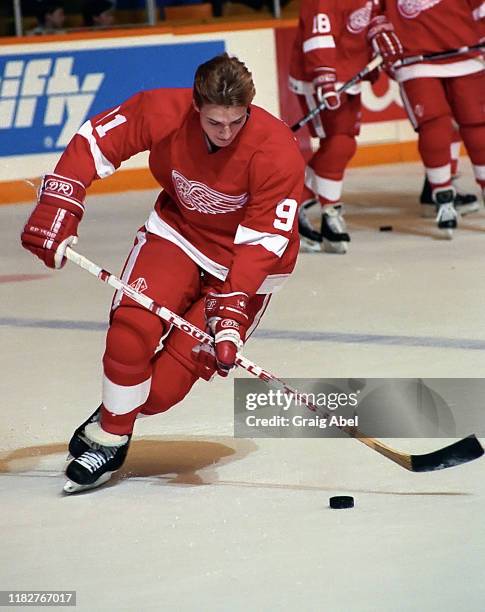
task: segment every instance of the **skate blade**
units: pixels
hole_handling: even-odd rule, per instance
[[[451,240],[453,239],[453,234],[454,230],[450,228],[442,228],[444,229],[440,229],[441,234],[444,239]]]
[[[481,210],[482,206],[481,208],[480,202],[476,201],[476,202],[468,204],[465,204],[456,208],[457,212],[462,216],[465,216],[471,213],[477,212]]]
[[[113,472],[105,472],[98,480],[91,484],[87,485],[81,485],[70,480],[67,480],[63,488],[63,492],[67,494],[72,494],[91,489],[99,487],[110,479]]]
[[[310,241],[309,240],[305,238],[300,236],[300,252],[303,253],[317,253],[321,252],[321,246],[319,243]]]
[[[323,238],[323,250],[328,253],[337,254],[346,254],[348,249],[348,244],[346,241],[336,242],[331,242]]]

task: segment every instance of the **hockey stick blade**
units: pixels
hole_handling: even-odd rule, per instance
[[[471,461],[478,458],[484,454],[484,450],[474,433],[446,447],[430,453],[419,455],[411,455],[411,470],[414,472],[427,472],[439,470],[460,465]]]
[[[480,457],[484,454],[484,450],[475,435],[472,434],[450,445],[429,453],[418,455],[409,454],[395,450],[377,439],[363,436],[359,431],[346,427],[343,428],[348,435],[353,437],[385,457],[409,471],[416,472],[431,472],[457,466],[474,460]]]

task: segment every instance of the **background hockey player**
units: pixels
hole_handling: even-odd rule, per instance
[[[437,213],[437,225],[449,235],[457,225],[457,213],[454,206],[455,190],[452,183],[452,164],[450,148],[453,138],[453,118],[458,125],[460,133],[472,163],[475,176],[482,192],[485,188],[485,66],[479,51],[436,61],[424,61],[395,69],[395,76],[400,85],[404,104],[418,136],[420,153],[425,167]],[[479,30],[484,13],[483,0],[387,0],[379,2],[382,9],[386,5],[387,16],[392,22],[404,48],[404,57],[443,52],[451,49],[478,44],[480,36]]]
[[[298,95],[304,115],[315,108],[321,100],[325,102],[325,109],[309,123],[311,135],[320,139],[320,147],[310,160],[306,169],[305,184],[300,223],[300,233],[311,240],[322,242],[325,251],[335,253],[345,253],[350,239],[342,216],[341,197],[345,169],[356,150],[356,138],[360,130],[361,110],[360,85],[356,85],[340,96],[336,90],[342,83],[352,78],[367,65],[375,52],[381,53],[387,67],[401,57],[401,47],[391,25],[381,11],[379,6],[364,0],[306,0],[301,2],[300,17],[290,65],[289,88]],[[322,207],[321,234],[312,230],[305,218],[304,210],[313,204],[316,197]]]
[[[303,185],[304,163],[294,137],[286,125],[252,103],[255,92],[251,74],[240,60],[224,54],[201,65],[196,72],[193,92],[155,90],[138,93],[124,103],[87,121],[72,139],[53,173],[43,177],[37,204],[22,233],[22,244],[51,267],[62,268],[66,246],[74,244],[84,209],[85,190],[94,179],[109,176],[124,160],[141,151],[150,150],[150,170],[163,188],[144,227],[139,230],[121,276],[128,284],[142,278],[148,295],[203,329],[207,326],[214,337],[215,353],[199,349],[193,339],[177,329],[169,330],[160,318],[119,293],[114,298],[103,363],[103,394],[101,407],[75,431],[68,448],[74,458],[67,468],[67,493],[104,483],[124,462],[136,417],[164,412],[182,400],[199,377],[209,379],[215,371],[225,377],[234,365],[236,353],[261,319],[272,292],[278,289],[294,268],[299,246],[295,219]],[[156,351],[163,336],[163,349]]]
[[[474,193],[463,193],[457,190],[456,181],[459,177],[459,160],[462,142],[458,128],[453,121],[453,133],[450,151],[450,156],[452,183],[456,192],[454,202],[455,208],[458,214],[465,215],[480,210],[480,203],[477,197]],[[425,177],[420,197],[420,202],[422,206],[422,215],[425,217],[436,217],[436,207],[432,197],[432,187],[425,172]]]

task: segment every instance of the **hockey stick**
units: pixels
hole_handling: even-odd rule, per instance
[[[351,79],[344,83],[336,92],[340,94],[343,93],[350,88],[355,85],[376,68],[382,64],[383,60],[380,55],[376,55],[364,68]],[[291,127],[291,130],[295,132],[312,120],[319,112],[325,108],[325,102],[321,101],[316,108],[311,111]]]
[[[466,46],[459,48],[453,49],[443,52],[425,54],[408,57],[398,61],[393,64],[393,68],[398,68],[419,62],[426,61],[430,61],[443,59],[479,50],[485,49],[485,43],[481,43],[476,45]]]
[[[421,455],[413,455],[397,451],[375,439],[365,436],[354,427],[342,426],[340,430],[406,469],[415,472],[425,472],[437,470],[459,465],[470,461],[483,455],[484,451],[475,435],[471,435],[437,451]],[[65,254],[68,259],[109,285],[118,290],[168,323],[173,325],[202,344],[213,345],[212,337],[165,307],[155,302],[148,296],[138,291],[109,272],[68,247]],[[285,392],[293,396],[306,405],[308,409],[329,418],[329,414],[320,411],[303,395],[283,381],[238,353],[235,363],[254,376],[266,382],[275,382],[282,386]]]

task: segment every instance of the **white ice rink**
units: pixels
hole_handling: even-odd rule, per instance
[[[69,497],[61,495],[66,444],[74,428],[94,410],[100,399],[100,364],[112,290],[72,264],[60,272],[51,271],[19,246],[19,235],[31,204],[0,207],[0,404],[0,501],[1,513],[0,590],[77,590],[77,609],[84,612],[171,610],[181,611],[478,612],[485,610],[485,459],[440,472],[419,475],[405,471],[353,439],[233,439],[233,382],[199,383],[185,402],[165,414],[139,421],[126,464],[116,482],[95,491]],[[485,370],[485,276],[484,272],[485,212],[462,219],[453,241],[441,240],[433,220],[419,218],[417,200],[423,177],[419,163],[349,170],[344,194],[352,242],[347,256],[301,254],[296,273],[273,302],[245,355],[281,377],[482,377]],[[135,232],[152,208],[155,191],[89,197],[77,250],[118,274]],[[405,452],[424,453],[450,442],[442,439],[394,439],[387,442]],[[353,494],[356,505],[352,510],[329,510],[330,495]],[[460,186],[475,190],[466,160]],[[391,224],[394,232],[378,232],[379,226]]]

